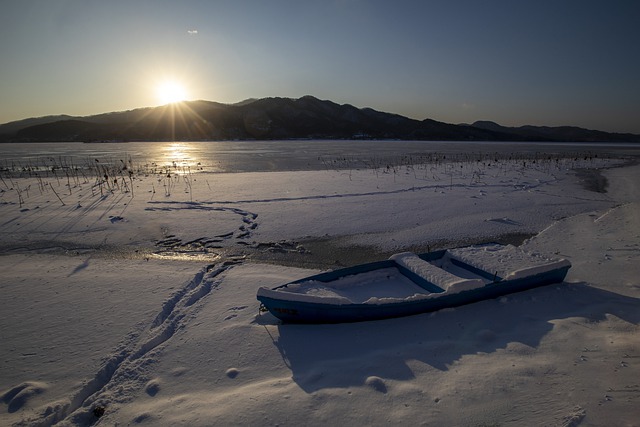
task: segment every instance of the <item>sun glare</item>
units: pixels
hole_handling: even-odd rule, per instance
[[[166,81],[159,84],[156,89],[156,94],[158,99],[161,104],[166,104],[178,102],[186,100],[187,95],[184,86],[179,83],[175,81]]]

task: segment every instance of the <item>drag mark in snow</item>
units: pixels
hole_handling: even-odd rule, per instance
[[[596,223],[602,220],[606,217],[611,214],[617,210],[622,207],[624,207],[628,204],[621,204],[623,205],[618,205],[608,210],[593,221],[595,223]]]
[[[173,312],[177,304],[184,299],[185,295],[198,286],[202,281],[207,270],[211,266],[210,265],[196,274],[194,278],[186,284],[183,288],[178,291],[169,299],[164,303],[162,308],[150,326],[154,328],[163,323]]]
[[[132,355],[131,359],[134,360],[142,357],[155,348],[166,341],[173,336],[176,330],[183,326],[181,322],[191,307],[211,292],[211,290],[218,286],[219,282],[215,278],[235,264],[239,261],[231,260],[218,265],[210,265],[201,270],[184,288],[179,291],[164,304],[161,311],[151,324],[151,331],[158,330],[158,332],[140,346],[137,352]]]
[[[408,193],[426,190],[457,189],[466,189],[476,187],[481,187],[484,189],[513,189],[514,185],[510,181],[505,183],[493,184],[472,185],[462,184],[433,184],[403,188],[391,190],[385,190],[357,193],[329,194],[303,196],[297,197],[285,197],[262,199],[252,199],[200,202],[197,204],[203,206],[209,204],[246,204],[284,202],[311,200],[338,199],[343,198],[366,197]],[[527,183],[515,188],[518,191],[529,191],[555,182],[555,180],[548,180],[531,183]],[[163,202],[166,203],[182,203],[180,202]]]
[[[166,211],[195,210],[221,212],[229,212],[240,216],[241,224],[237,229],[212,236],[199,237],[199,238],[186,241],[174,235],[166,235],[164,239],[157,241],[155,245],[174,251],[189,251],[220,247],[219,244],[225,241],[233,238],[238,239],[247,239],[258,226],[256,219],[259,215],[241,209],[228,207],[210,206],[206,203],[198,202],[149,202],[154,206],[145,208],[146,211]]]
[[[508,218],[506,217],[502,217],[504,218],[493,218],[485,220],[488,221],[504,224],[509,225],[519,226],[523,224],[519,222]]]
[[[50,426],[66,421],[80,425],[90,425],[97,421],[94,409],[100,407],[109,410],[109,406],[126,401],[131,397],[131,393],[145,386],[149,382],[144,373],[155,361],[154,350],[173,337],[177,331],[188,326],[185,317],[197,310],[196,304],[220,285],[219,275],[240,262],[234,259],[222,263],[209,265],[200,270],[197,274],[163,304],[159,312],[150,325],[146,338],[140,339],[133,333],[129,335],[126,341],[106,361],[91,379],[85,383],[67,404],[52,404],[37,418],[24,421],[31,425]],[[10,390],[1,397],[5,400],[13,402],[13,406],[17,408],[32,394],[41,392],[45,387],[35,383],[25,383]]]

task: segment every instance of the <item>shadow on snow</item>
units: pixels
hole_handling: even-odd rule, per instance
[[[453,363],[466,355],[494,352],[499,349],[506,349],[508,344],[516,342],[535,349],[555,325],[551,322],[558,319],[579,318],[576,323],[589,327],[598,322],[606,320],[609,314],[636,325],[640,324],[639,299],[622,295],[596,288],[583,283],[573,284],[563,283],[514,294],[498,299],[488,300],[456,308],[401,318],[355,323],[320,325],[279,324],[274,343],[292,373],[293,380],[308,393],[327,388],[360,386],[371,376],[403,381],[413,379],[414,375],[406,361],[417,360],[445,372]],[[259,322],[277,321],[270,314]],[[577,353],[583,348],[576,348]]]

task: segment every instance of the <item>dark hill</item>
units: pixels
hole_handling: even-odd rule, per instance
[[[640,142],[640,135],[624,133],[611,133],[595,130],[591,130],[577,127],[565,126],[556,127],[536,126],[505,127],[490,121],[476,121],[472,126],[478,128],[513,135],[521,139],[534,141],[573,142]]]
[[[0,140],[20,142],[43,141],[115,141],[182,140],[277,139],[390,139],[413,140],[547,141],[640,141],[640,135],[614,134],[571,127],[553,128],[531,127],[509,128],[490,122],[477,122],[472,125],[454,125],[427,119],[421,121],[394,114],[377,111],[369,108],[357,108],[348,104],[343,105],[309,96],[305,96],[297,99],[285,98],[249,99],[236,104],[223,104],[207,101],[193,101],[148,108],[83,117],[55,116],[20,121],[0,125]]]

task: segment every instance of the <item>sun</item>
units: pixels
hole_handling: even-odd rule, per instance
[[[176,81],[165,81],[158,84],[156,88],[156,95],[160,103],[164,105],[165,104],[180,102],[186,100],[187,96],[186,90],[182,84]]]

